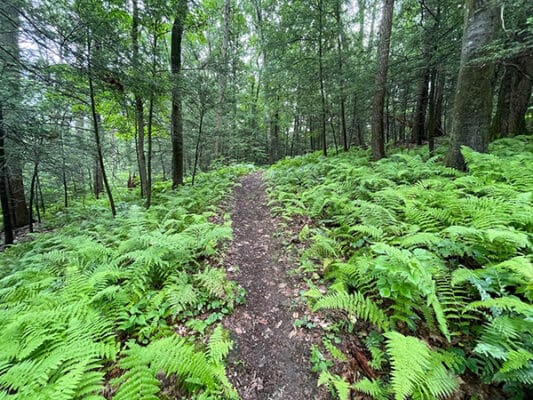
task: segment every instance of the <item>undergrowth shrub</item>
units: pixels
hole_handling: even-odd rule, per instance
[[[228,220],[222,226],[211,222],[218,204],[228,193],[238,176],[248,171],[248,167],[232,167],[199,176],[195,187],[185,186],[174,192],[163,186],[154,194],[154,205],[148,212],[139,205],[122,203],[117,219],[110,219],[107,211],[95,206],[69,210],[68,219],[59,214],[57,223],[65,225],[51,234],[37,234],[31,242],[14,246],[0,254],[0,399],[103,399],[106,385],[112,389],[117,399],[143,399],[158,398],[161,373],[175,377],[180,392],[200,398],[234,398],[235,394],[225,376],[223,360],[229,349],[230,343],[221,329],[209,327],[231,310],[236,300],[236,285],[227,280],[224,271],[208,264],[207,259],[216,256],[222,243],[232,237]],[[213,331],[208,345],[195,344],[195,332]],[[188,337],[181,337],[174,331],[189,332]]]
[[[375,365],[381,369],[385,358],[390,370],[390,378],[380,381],[360,380],[353,388],[376,397],[436,399],[450,395],[458,386],[453,375],[473,373],[486,384],[501,385],[510,396],[523,397],[533,383],[533,280],[532,249],[533,215],[533,140],[530,136],[499,140],[492,144],[490,154],[480,154],[464,147],[463,152],[469,171],[464,173],[444,167],[437,157],[427,159],[422,150],[399,152],[377,162],[370,162],[367,151],[355,150],[333,157],[325,158],[315,154],[280,161],[269,172],[271,201],[276,211],[288,218],[297,214],[311,216],[313,224],[302,229],[300,239],[309,243],[302,257],[302,270],[321,274],[332,284],[327,295],[312,288],[307,295],[314,309],[333,309],[343,311],[347,321],[357,320],[364,321],[386,337],[379,346],[368,349],[372,355],[384,355]],[[324,381],[339,384],[330,374]]]

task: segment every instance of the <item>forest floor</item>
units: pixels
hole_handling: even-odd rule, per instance
[[[234,189],[231,214],[234,239],[230,246],[225,262],[229,272],[229,278],[235,280],[247,291],[245,304],[236,308],[233,314],[225,320],[224,325],[230,330],[234,345],[228,360],[228,375],[243,400],[269,399],[314,400],[330,398],[327,392],[317,387],[317,374],[311,371],[309,359],[311,344],[320,342],[320,333],[316,330],[296,328],[293,323],[306,314],[306,306],[302,303],[300,293],[304,283],[296,275],[289,272],[297,267],[297,256],[288,247],[278,222],[271,214],[261,171],[242,177],[240,184]]]

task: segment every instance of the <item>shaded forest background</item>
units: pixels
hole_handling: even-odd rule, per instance
[[[319,150],[325,153],[345,151],[352,147],[371,148],[374,159],[386,156],[386,146],[427,145],[431,153],[436,141],[446,143],[451,136],[447,165],[465,167],[453,154],[463,144],[484,152],[490,140],[532,132],[531,93],[533,70],[533,4],[525,0],[495,1],[383,0],[323,0],[299,1],[248,0],[115,0],[107,1],[85,0],[6,0],[0,6],[0,183],[4,226],[14,228],[26,225],[45,212],[47,204],[61,202],[66,208],[72,200],[106,193],[113,215],[117,212],[112,192],[118,188],[139,186],[149,208],[155,181],[171,179],[174,187],[199,171],[238,161],[269,165],[282,158]]]

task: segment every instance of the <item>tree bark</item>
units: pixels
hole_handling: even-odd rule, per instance
[[[145,149],[144,142],[145,144],[144,106],[139,87],[135,87],[134,90],[135,114],[137,141],[136,142],[137,146],[136,150],[141,188],[141,197],[146,197],[149,190],[148,184]],[[138,31],[139,19],[138,0],[132,0],[132,25],[131,29],[132,49],[132,65],[134,74],[139,74],[139,46],[138,39],[139,33]]]
[[[200,116],[198,130],[198,134],[196,142],[195,151],[194,162],[192,174],[192,178],[191,185],[194,185],[198,164],[200,152],[200,145],[202,137],[204,116],[206,111],[204,105],[202,104],[200,108]]]
[[[89,87],[89,92],[91,111],[93,122],[93,127],[96,146],[96,150],[97,162],[101,173],[102,179],[108,198],[112,215],[114,218],[116,215],[116,209],[111,189],[106,174],[99,127],[99,117],[97,112],[93,79],[91,64],[92,61],[91,56],[91,38],[88,36],[87,41],[88,58],[87,65],[87,72]]]
[[[384,111],[386,88],[386,82],[388,66],[393,13],[394,0],[384,0],[380,31],[380,39],[378,50],[378,67],[375,78],[375,93],[373,98],[372,115],[372,160],[378,160],[385,157],[384,134]]]
[[[337,44],[339,76],[339,103],[340,101],[339,110],[339,128],[344,152],[348,151],[349,147],[347,131],[345,109],[345,82],[343,68],[343,49],[344,27],[342,23],[341,11],[342,2],[338,0],[335,4],[335,15],[337,26]]]
[[[29,232],[33,233],[34,232],[33,225],[33,206],[35,202],[35,193],[36,181],[38,174],[39,159],[37,155],[36,154],[36,158],[34,162],[34,167],[30,186],[29,205],[29,216],[28,218]]]
[[[18,165],[8,166],[8,189],[12,222],[14,228],[25,226],[28,222],[29,216],[24,187],[22,168]]]
[[[5,193],[7,197],[10,223],[13,229],[26,225],[28,220],[28,213],[23,182],[22,169],[18,160],[14,157],[17,153],[17,149],[12,146],[13,142],[11,139],[21,135],[19,131],[19,119],[18,112],[20,108],[20,55],[18,31],[20,26],[19,17],[19,10],[15,2],[3,1],[0,5],[0,73],[1,77],[0,84],[2,114],[1,122],[2,126],[3,145],[4,181]]]
[[[501,81],[496,112],[492,123],[491,132],[491,138],[494,139],[528,133],[526,126],[525,115],[527,111],[531,95],[533,80],[533,55],[531,51],[528,52],[506,62],[504,74]]]
[[[276,101],[275,111],[273,117],[270,121],[270,164],[277,162],[280,158],[280,154],[279,131],[279,106],[278,104],[279,100],[279,96]]]
[[[411,142],[421,146],[425,136],[425,128],[426,112],[428,101],[428,88],[430,71],[428,65],[423,67],[421,75],[418,82],[415,107]],[[428,57],[424,55],[424,59],[428,62]]]
[[[182,97],[181,56],[182,38],[184,30],[184,24],[187,13],[187,0],[179,0],[177,8],[177,12],[173,23],[171,35],[171,71],[173,79],[171,120],[172,164],[172,189],[183,184],[184,168],[183,122],[182,111]]]
[[[5,144],[6,132],[4,128],[3,107],[1,102],[0,104],[0,199],[2,211],[4,230],[4,243],[7,245],[12,244],[14,240],[14,228],[12,223],[10,202],[8,192],[8,180],[7,163],[5,149]]]
[[[429,96],[427,132],[429,155],[433,156],[435,147],[434,138],[440,135],[442,129],[441,126],[444,79],[444,74],[441,68],[435,68],[431,74],[431,90]]]
[[[319,0],[319,26],[318,49],[319,73],[321,104],[321,131],[322,147],[323,155],[327,157],[327,148],[326,125],[326,102],[324,85],[323,60],[323,30],[324,20],[323,1]]]
[[[216,112],[216,132],[214,150],[214,158],[219,157],[222,151],[221,147],[225,131],[224,124],[224,111],[226,88],[228,69],[228,53],[231,18],[231,0],[224,0],[223,23],[223,34],[220,61],[221,68],[218,74],[219,88],[218,98]]]
[[[465,7],[466,11],[462,45],[461,60],[455,96],[451,137],[446,159],[447,166],[462,170],[466,169],[465,161],[461,152],[461,146],[467,146],[479,152],[487,152],[492,109],[494,64],[489,60],[477,60],[482,54],[482,48],[491,41],[498,27],[498,9],[494,0],[466,0]]]

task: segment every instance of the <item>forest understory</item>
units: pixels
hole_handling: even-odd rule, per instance
[[[305,0],[0,0],[0,386],[0,400],[504,400],[533,400],[533,2],[529,0]]]
[[[253,171],[250,166],[228,167],[197,176],[197,183],[174,190],[162,185],[149,211],[127,192],[116,219],[106,216],[105,200],[60,212],[45,226],[50,232],[33,234],[0,254],[0,399],[337,399],[396,398],[431,399],[483,399],[528,398],[531,392],[533,368],[532,313],[533,281],[531,259],[533,168],[531,137],[495,141],[490,155],[463,150],[470,170],[465,173],[441,166],[437,156],[429,159],[422,149],[400,151],[379,162],[370,161],[368,152],[355,150],[326,158],[317,153],[282,161],[265,171]]]

